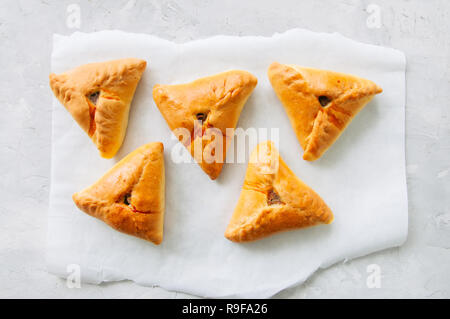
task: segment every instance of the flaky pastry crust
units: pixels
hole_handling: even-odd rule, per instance
[[[199,79],[187,84],[171,85],[155,85],[153,89],[153,99],[172,131],[181,128],[187,129],[191,135],[189,141],[182,141],[191,154],[204,171],[212,179],[217,179],[222,169],[226,154],[226,150],[233,136],[233,132],[245,103],[251,94],[257,83],[256,77],[245,71],[234,70]],[[203,134],[206,129],[217,128],[222,136],[223,155],[217,160],[207,162],[203,157],[203,152],[212,141],[211,137]],[[194,154],[194,145],[200,145],[202,152]],[[196,122],[200,121],[199,129],[194,126]]]
[[[88,214],[103,221],[118,231],[150,241],[156,244],[161,244],[163,237],[163,229],[165,202],[165,191],[164,152],[163,144],[159,142],[153,142],[142,146],[129,154],[108,171],[104,176],[91,186],[73,195],[73,200],[79,209]]]
[[[126,131],[130,106],[134,93],[142,74],[146,67],[146,61],[132,58],[87,64],[58,75],[50,74],[50,86],[58,100],[63,104],[82,129],[87,133],[99,150],[102,157],[111,158],[116,154],[122,144]]]
[[[320,224],[330,224],[334,218],[332,212],[320,196],[298,178],[294,174],[284,162],[272,142],[266,141],[257,146],[251,155],[242,190],[235,210],[225,233],[226,238],[235,242],[243,242],[256,240],[268,236],[277,232],[312,226]]]
[[[268,68],[268,77],[278,97],[281,101],[289,117],[291,124],[304,151],[303,158],[310,161],[320,158],[324,153],[336,140],[360,110],[377,94],[382,92],[381,88],[371,81],[354,76],[335,72],[302,67],[294,65],[285,65],[275,62]]]

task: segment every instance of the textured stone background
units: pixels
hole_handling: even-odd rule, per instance
[[[0,104],[2,112],[0,121],[0,297],[118,297],[149,298],[155,297],[180,298],[188,295],[147,287],[141,287],[131,282],[104,284],[97,286],[83,284],[80,289],[66,287],[66,282],[47,273],[44,264],[50,167],[51,93],[48,87],[48,78],[52,33],[69,34],[77,30],[69,18],[72,3],[80,7],[80,31],[89,32],[106,29],[120,29],[125,31],[149,33],[178,42],[220,34],[235,35],[269,35],[297,27],[323,32],[338,32],[355,40],[400,49],[407,55],[407,166],[409,206],[409,238],[404,246],[336,265],[326,270],[319,271],[304,284],[282,292],[275,297],[345,297],[450,297],[450,92],[450,2],[446,0],[405,0],[401,1],[375,0],[364,1],[350,0],[304,1],[294,0],[212,1],[208,0],[174,1],[127,0],[109,1],[1,0],[0,5]],[[376,263],[381,269],[381,288],[368,288],[366,281],[369,274],[366,267]],[[379,28],[370,21],[378,11],[381,21]]]

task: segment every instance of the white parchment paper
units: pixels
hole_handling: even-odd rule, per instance
[[[63,277],[68,275],[68,265],[75,264],[80,266],[82,280],[91,283],[129,279],[141,285],[158,285],[164,288],[209,297],[233,296],[248,297],[268,297],[287,287],[303,282],[317,269],[327,267],[337,262],[402,244],[407,236],[407,200],[405,170],[405,56],[399,51],[355,42],[337,34],[321,34],[296,29],[270,37],[239,37],[221,36],[181,44],[177,44],[148,35],[109,31],[88,34],[76,33],[70,36],[54,36],[52,71],[58,73],[86,63],[129,57],[143,58],[149,63],[137,91],[131,108],[128,130],[123,146],[115,158],[110,160],[102,159],[94,145],[57,100],[53,101],[52,169],[50,200],[47,262],[49,271]],[[258,85],[243,110],[237,127],[244,128],[279,128],[280,141],[279,150],[285,161],[300,178],[318,192],[335,213],[334,224],[283,233],[253,243],[237,244],[226,240],[223,235],[238,199],[246,168],[246,163],[226,164],[219,179],[212,182],[196,163],[175,164],[170,157],[176,142],[152,99],[152,87],[157,83],[170,84],[186,82],[230,69],[248,70],[258,78]],[[332,70],[358,75],[376,81],[385,91],[362,110],[338,140],[319,161],[310,163],[301,159],[302,151],[283,108],[271,87],[266,74],[268,66],[274,61]],[[115,231],[103,223],[79,211],[72,202],[71,195],[94,182],[119,160],[137,147],[152,141],[162,141],[165,146],[166,184],[166,212],[163,243],[159,246]]]

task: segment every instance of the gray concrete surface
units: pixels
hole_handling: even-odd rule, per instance
[[[60,1],[52,0],[30,1],[2,0],[0,4],[0,104],[2,111],[0,124],[0,297],[125,298],[180,298],[188,296],[153,287],[142,287],[127,281],[96,286],[83,284],[81,288],[68,288],[65,281],[46,273],[44,260],[50,168],[51,96],[48,80],[52,33],[69,34],[77,30],[88,32],[106,29],[120,29],[125,31],[149,33],[178,42],[220,34],[233,35],[269,35],[296,27],[322,32],[338,32],[355,40],[400,49],[407,55],[407,110],[406,114],[407,174],[409,205],[409,236],[404,246],[336,265],[313,275],[305,284],[283,291],[274,297],[291,298],[349,298],[450,297],[450,92],[450,2],[445,0],[400,0],[396,1],[380,0],[359,1],[355,0],[300,1],[294,0],[213,1],[209,0],[173,1],[128,0],[106,1]],[[377,264],[381,271],[381,288],[369,288],[367,284],[371,264]],[[80,9],[80,27],[73,18]]]

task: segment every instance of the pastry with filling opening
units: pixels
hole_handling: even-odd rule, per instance
[[[138,83],[146,67],[146,61],[133,58],[116,60],[83,65],[61,74],[50,74],[50,86],[54,94],[70,113],[82,129],[86,132],[98,149],[102,157],[107,158],[113,157],[121,146],[126,132],[130,106]]]
[[[278,97],[281,101],[286,111],[298,139],[304,151],[303,159],[313,161],[321,157],[324,153],[336,140],[360,110],[377,94],[382,92],[381,88],[371,81],[354,76],[330,71],[302,67],[295,65],[285,65],[274,62],[268,69],[268,77]]]
[[[330,224],[334,218],[332,212],[320,196],[298,178],[284,162],[272,142],[267,141],[259,144],[251,154],[242,190],[235,210],[225,233],[226,238],[235,242],[243,242],[256,240],[278,232],[313,226],[321,224]]]
[[[251,94],[257,83],[257,78],[248,72],[239,70],[230,71],[202,78],[186,84],[170,85],[155,85],[153,89],[153,98],[158,108],[167,122],[169,127],[189,151],[192,156],[210,178],[214,180],[218,177],[222,169],[226,154],[227,147],[233,137],[235,128],[244,105]]]
[[[103,221],[110,226],[118,231],[150,241],[156,244],[161,244],[163,237],[163,229],[165,202],[165,180],[163,148],[163,144],[159,142],[154,142],[142,146],[129,154],[110,169],[107,173],[91,186],[73,195],[73,200],[79,209],[88,214]]]

